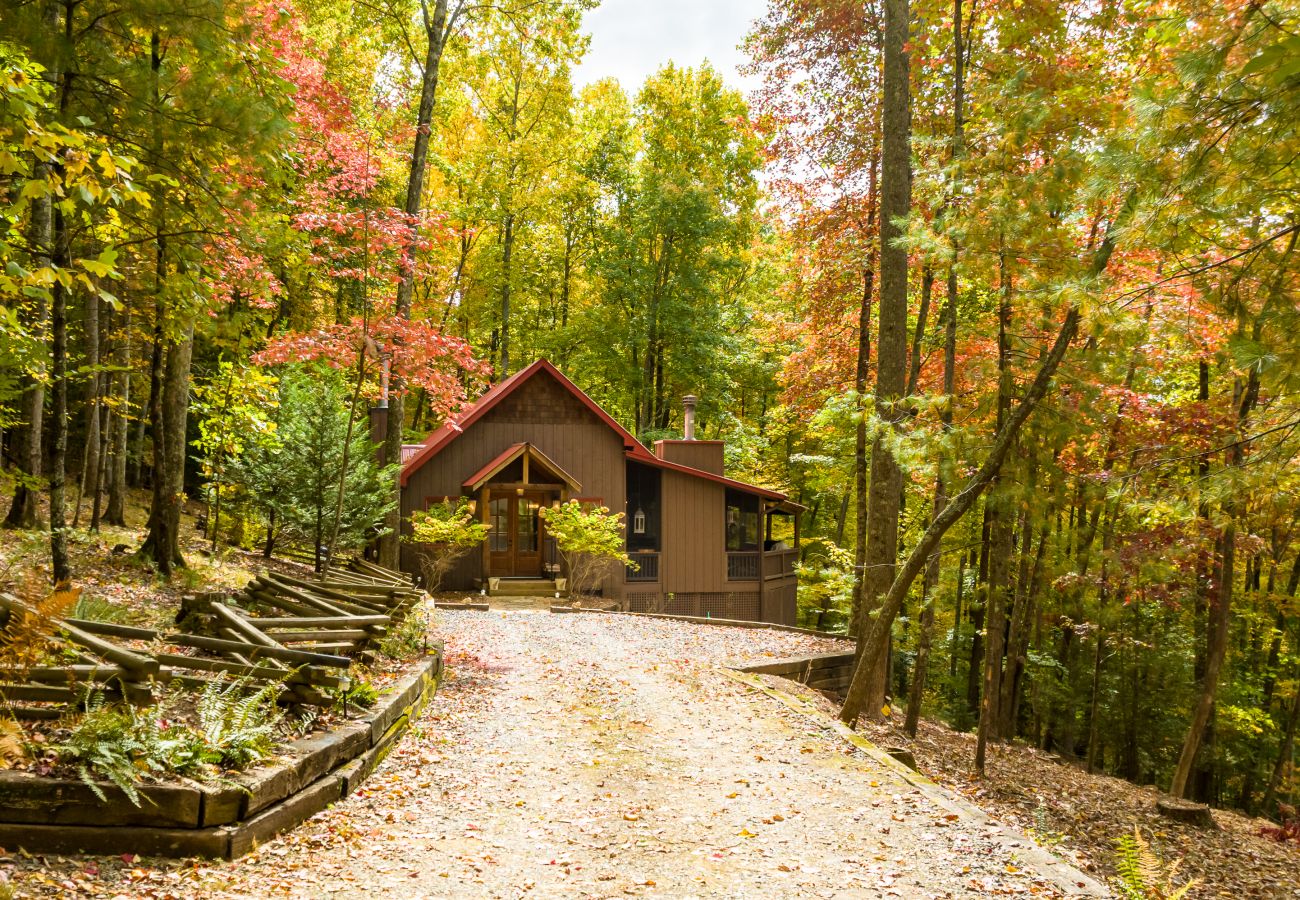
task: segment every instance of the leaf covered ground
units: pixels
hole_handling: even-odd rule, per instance
[[[1260,829],[1270,823],[1225,810],[1213,810],[1217,829],[1205,829],[1163,818],[1156,811],[1157,790],[1105,775],[1087,773],[1082,767],[1023,745],[990,745],[986,779],[976,779],[970,774],[975,747],[975,735],[956,732],[934,721],[922,720],[916,740],[908,740],[896,723],[860,725],[858,730],[878,744],[910,748],[923,772],[1015,827],[1033,835],[1042,844],[1100,879],[1115,877],[1116,841],[1137,825],[1165,863],[1178,861],[1178,883],[1194,878],[1198,883],[1187,895],[1192,898],[1300,898],[1300,845],[1280,843],[1260,836]]]
[[[717,664],[836,649],[836,642],[800,634],[703,626],[651,619],[522,611],[480,612],[440,611],[435,629],[447,645],[448,675],[436,698],[388,760],[356,794],[296,830],[234,863],[31,858],[10,851],[2,867],[20,895],[106,897],[889,897],[1058,896],[1062,888],[1024,861],[1028,840],[989,823],[954,815],[912,787],[898,773],[848,746],[834,732],[719,674]]]

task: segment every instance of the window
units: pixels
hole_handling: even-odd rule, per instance
[[[495,497],[490,500],[489,509],[489,523],[490,527],[489,538],[490,550],[496,552],[505,552],[509,550],[509,525],[508,521],[510,501],[508,497]]]
[[[529,553],[538,551],[538,519],[539,505],[537,501],[530,499],[518,498],[516,508],[517,523],[516,530],[517,552],[525,552]]]
[[[729,489],[726,493],[726,551],[758,551],[760,537],[759,502],[758,497]]]

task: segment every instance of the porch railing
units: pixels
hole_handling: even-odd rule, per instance
[[[627,567],[626,582],[659,582],[659,562],[660,558],[658,552],[634,552],[628,554],[631,561],[637,568]]]
[[[795,568],[798,558],[798,551],[793,549],[768,551],[763,558],[763,573],[766,580],[795,575]]]
[[[727,580],[734,581],[754,581],[760,578],[760,555],[757,551],[727,552]]]

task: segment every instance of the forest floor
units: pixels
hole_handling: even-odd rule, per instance
[[[1033,836],[1043,846],[1075,860],[1083,870],[1102,880],[1116,877],[1116,840],[1137,826],[1165,863],[1178,863],[1176,883],[1192,878],[1199,882],[1188,897],[1300,898],[1300,845],[1277,842],[1260,834],[1262,828],[1273,823],[1226,810],[1212,810],[1217,829],[1208,829],[1172,821],[1157,814],[1155,806],[1159,791],[1106,775],[1087,773],[1081,765],[1021,744],[990,745],[985,779],[976,779],[971,772],[975,749],[975,735],[958,732],[931,720],[922,720],[915,740],[908,739],[897,723],[861,725],[858,730],[876,744],[910,749],[923,773],[995,815],[998,819]],[[815,699],[830,709],[837,708],[818,694]]]
[[[831,649],[840,643],[795,633],[700,626],[663,620],[521,611],[483,612],[439,611],[435,630],[447,643],[448,676],[433,703],[386,762],[358,792],[297,830],[232,863],[7,857],[2,862],[20,895],[119,897],[650,897],[870,897],[1061,896],[1067,892],[1058,870],[1050,877],[1032,862],[1036,850],[1028,839],[978,818],[954,814],[885,766],[780,703],[721,676],[716,665]]]

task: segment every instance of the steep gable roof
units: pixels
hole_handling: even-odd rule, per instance
[[[788,502],[787,496],[779,492],[738,481],[678,463],[669,462],[653,454],[590,397],[546,359],[540,359],[492,387],[458,417],[435,430],[408,458],[405,452],[400,484],[405,487],[413,473],[433,458],[463,432],[531,379],[542,374],[549,375],[622,439],[628,459],[656,468],[678,472],[758,495],[771,500]]]
[[[462,432],[513,393],[526,382],[540,373],[548,374],[621,437],[627,450],[640,446],[634,437],[604,410],[546,359],[540,359],[493,386],[457,418],[450,421],[431,433],[419,450],[404,462],[400,482],[405,487],[411,475],[450,443]]]

